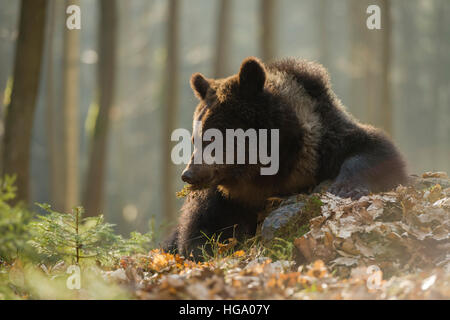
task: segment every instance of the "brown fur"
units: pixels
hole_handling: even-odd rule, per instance
[[[255,229],[257,212],[262,208],[266,199],[270,197],[294,194],[307,190],[328,179],[336,179],[329,191],[339,196],[357,198],[371,191],[383,191],[406,181],[405,164],[399,152],[387,136],[378,129],[358,123],[345,109],[332,91],[326,70],[318,64],[302,60],[284,59],[265,66],[256,58],[251,57],[244,60],[238,74],[222,79],[207,79],[200,74],[193,74],[191,85],[200,102],[194,113],[194,120],[202,120],[203,132],[209,128],[217,128],[224,133],[226,129],[280,129],[280,165],[278,173],[272,176],[260,176],[261,165],[202,164],[198,165],[189,164],[185,171],[198,178],[196,182],[200,196],[190,198],[184,205],[176,238],[178,248],[183,254],[192,249],[189,239],[198,237],[203,232],[211,234],[235,223],[243,234]]]

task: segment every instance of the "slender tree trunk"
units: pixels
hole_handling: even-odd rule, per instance
[[[319,27],[318,25],[319,43],[319,53],[318,58],[320,63],[327,67],[331,67],[329,65],[330,56],[329,52],[330,48],[329,44],[330,40],[327,28],[329,15],[329,8],[330,4],[328,0],[318,0],[318,21]]]
[[[218,15],[219,19],[218,18],[216,49],[214,67],[214,78],[220,78],[227,76],[228,60],[228,50],[230,46],[230,33],[231,3],[232,0],[220,0],[220,3]]]
[[[178,53],[179,17],[179,0],[170,0],[168,8],[167,43],[167,70],[165,82],[165,107],[162,139],[163,155],[162,160],[163,172],[162,170],[163,213],[166,221],[170,223],[174,221],[176,214],[174,204],[175,201],[173,177],[174,167],[171,158],[171,144],[170,140],[171,134],[175,126],[177,117],[178,91],[178,66],[179,62]]]
[[[116,0],[100,0],[99,48],[98,79],[99,97],[99,112],[96,120],[94,133],[91,141],[89,167],[85,190],[85,198],[86,216],[94,216],[100,214],[103,209],[105,187],[104,189],[105,182],[108,136],[110,121],[110,111],[113,104],[115,85],[115,81],[117,29],[117,4]]]
[[[349,68],[351,71],[351,80],[350,107],[355,116],[363,121],[385,129],[388,134],[392,134],[393,119],[390,87],[391,57],[391,33],[390,0],[379,0],[372,2],[369,0],[349,0],[349,15],[351,23],[350,33],[351,43],[351,55]],[[369,30],[366,26],[366,21],[369,16],[365,11],[371,3],[380,6],[381,12],[381,30]]]
[[[391,81],[390,77],[392,68],[391,65],[391,36],[392,32],[391,21],[391,0],[382,0],[380,3],[380,7],[382,14],[382,44],[381,79],[382,83],[381,87],[382,93],[382,103],[381,107],[382,121],[382,126],[385,131],[392,136],[393,134],[393,112],[392,108],[391,85]]]
[[[277,7],[276,0],[261,0],[261,19],[260,23],[262,32],[260,41],[261,45],[261,58],[264,62],[268,62],[275,58],[276,54],[275,46],[276,28],[276,5]]]
[[[79,117],[78,113],[79,101],[79,30],[70,30],[66,27],[64,33],[63,62],[63,151],[63,177],[62,182],[64,186],[63,205],[63,211],[68,212],[78,204],[78,177],[79,135]],[[66,0],[66,6],[73,5],[79,5],[78,0]]]
[[[365,90],[366,87],[364,78],[365,74],[364,65],[366,64],[364,51],[365,47],[361,44],[365,26],[364,20],[366,16],[363,10],[364,7],[359,0],[349,0],[348,7],[348,13],[350,25],[349,27],[350,37],[350,61],[349,66],[351,83],[350,88],[350,95],[349,93],[350,101],[349,106],[352,112],[357,118],[365,120],[365,113],[363,107],[366,104],[362,102],[362,96],[366,95]]]
[[[450,127],[449,120],[450,114],[449,110],[450,98],[450,94],[448,88],[450,88],[450,80],[448,76],[450,58],[448,58],[449,44],[447,39],[448,35],[446,29],[448,13],[447,8],[450,8],[450,4],[444,0],[437,2],[435,10],[435,40],[434,38],[436,56],[434,60],[435,82],[433,86],[434,90],[435,103],[434,114],[436,124],[435,131],[436,150],[435,148],[436,160],[435,169],[439,171],[446,170],[450,170],[448,160],[450,157]]]
[[[114,126],[116,151],[118,154],[116,160],[117,162],[116,167],[118,168],[117,177],[119,184],[119,188],[117,194],[117,205],[120,209],[113,217],[109,216],[109,221],[118,225],[118,232],[122,234],[128,234],[132,231],[136,230],[136,226],[129,222],[123,215],[123,210],[127,204],[129,198],[127,193],[128,183],[130,180],[127,163],[127,141],[125,111],[121,109],[119,118],[115,119]],[[123,39],[127,39],[133,35],[133,31],[131,25],[134,20],[132,8],[133,4],[129,1],[117,3],[120,14],[120,28],[117,32],[117,43],[121,43]],[[117,65],[116,72],[122,76],[117,79],[116,99],[120,99],[117,106],[126,107],[129,102],[129,94],[121,94],[122,90],[124,86],[120,79],[129,79],[131,67],[128,61],[123,61]],[[130,50],[130,47],[118,45],[117,52],[118,61],[127,56]],[[126,80],[127,86],[135,87]],[[125,104],[122,100],[126,100]],[[110,203],[106,201],[104,203]],[[148,69],[147,74],[148,77]]]
[[[55,32],[55,5],[56,0],[48,0],[48,18],[46,64],[46,73],[47,77],[46,90],[46,106],[45,111],[47,147],[47,151],[50,181],[50,200],[53,206],[58,210],[62,209],[63,204],[61,200],[61,191],[59,187],[61,182],[60,169],[61,162],[60,155],[58,151],[58,137],[55,124],[56,117],[55,104],[54,75],[53,63],[54,57],[53,39]]]
[[[374,125],[378,125],[379,106],[377,100],[381,93],[377,85],[377,75],[375,74],[382,66],[378,67],[381,58],[377,54],[380,50],[377,41],[377,35],[382,31],[378,30],[369,30],[366,26],[366,20],[368,16],[365,11],[371,2],[368,0],[349,0],[350,33],[351,45],[350,56],[351,84],[350,103],[350,107],[355,116],[365,122],[368,122]]]
[[[21,4],[19,31],[16,48],[13,77],[13,87],[11,97],[11,101],[6,111],[3,162],[3,174],[16,174],[18,191],[16,201],[23,201],[28,202],[29,198],[29,184],[30,158],[31,152],[30,148],[35,106],[38,92],[41,63],[44,41],[46,10],[47,12],[46,0],[23,0]]]

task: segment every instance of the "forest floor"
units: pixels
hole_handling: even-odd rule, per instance
[[[60,289],[67,284],[67,267],[63,264],[52,266],[41,266],[34,278],[39,278],[39,285],[17,295],[21,298],[136,299],[450,299],[450,181],[445,173],[426,173],[410,186],[400,186],[392,191],[363,197],[356,201],[336,197],[327,192],[270,201],[268,212],[303,201],[307,204],[294,214],[289,223],[272,239],[262,242],[260,234],[242,245],[231,239],[220,241],[211,239],[209,245],[214,249],[204,262],[195,262],[190,259],[155,249],[146,254],[124,256],[113,267],[105,268],[91,267],[83,271],[81,290]],[[8,271],[12,283],[24,283],[22,266],[13,265]],[[54,284],[60,279],[58,289]]]
[[[308,208],[299,211],[298,216],[308,216],[307,228],[303,228],[303,235],[286,234],[284,238],[274,238],[271,242],[262,244],[258,239],[240,246],[230,239],[224,243],[216,242],[214,256],[207,261],[195,263],[182,257],[154,250],[147,255],[122,258],[120,268],[104,273],[105,276],[133,288],[135,298],[143,299],[450,299],[450,181],[445,173],[426,173],[410,187],[401,186],[391,192],[371,195],[355,201],[336,197],[328,193],[316,194],[315,203],[319,205],[307,212]],[[282,200],[276,206],[283,206]]]

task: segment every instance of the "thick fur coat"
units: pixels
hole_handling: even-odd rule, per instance
[[[223,132],[227,129],[279,129],[279,154],[280,164],[278,173],[271,176],[259,175],[261,165],[199,164],[189,163],[182,177],[197,190],[189,195],[181,211],[179,225],[165,245],[166,249],[174,249],[185,255],[192,253],[198,258],[200,252],[199,247],[205,243],[205,235],[222,234],[221,239],[234,236],[241,238],[255,234],[258,213],[264,205],[266,199],[273,196],[283,196],[307,191],[325,180],[335,180],[328,191],[342,197],[358,198],[368,193],[388,190],[407,181],[405,163],[400,153],[389,138],[379,129],[360,123],[347,112],[331,89],[329,78],[325,69],[319,64],[303,60],[286,59],[265,65],[252,56],[243,61],[239,73],[224,79],[207,79],[201,74],[194,74],[191,79],[191,85],[200,102],[194,113],[194,121],[201,121],[203,133],[209,128],[216,128]]]

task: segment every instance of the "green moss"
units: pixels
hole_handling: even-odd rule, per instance
[[[280,260],[293,260],[293,250],[294,248],[293,241],[286,240],[282,238],[276,237],[274,239],[264,246],[264,252],[263,250],[264,255],[270,258],[275,261]]]
[[[323,204],[321,200],[317,196],[313,196],[305,199],[305,204],[300,213],[296,214],[291,220],[288,224],[276,232],[275,236],[286,240],[291,241],[304,235],[309,231],[309,223],[311,219],[321,214],[321,207]]]
[[[323,204],[319,197],[315,196],[299,196],[298,200],[306,203],[305,204],[300,213],[296,214],[286,225],[278,230],[277,231],[273,240],[265,244],[264,246],[269,257],[276,260],[292,260],[294,247],[293,243],[295,239],[299,238],[306,234],[310,229],[310,225],[309,223],[311,219],[321,214],[321,207]]]
[[[320,215],[321,211],[321,207],[323,204],[323,203],[318,196],[313,196],[309,197],[305,205],[304,211],[310,216],[309,220],[316,216]]]

